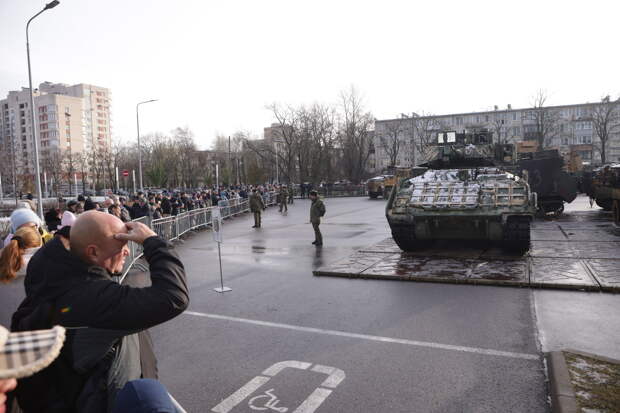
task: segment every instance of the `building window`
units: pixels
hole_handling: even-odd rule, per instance
[[[514,112],[512,114],[512,120],[515,121],[517,120],[517,114],[518,113]]]

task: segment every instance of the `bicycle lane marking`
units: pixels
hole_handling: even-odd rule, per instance
[[[185,311],[183,314],[218,320],[222,320],[260,326],[290,330],[324,335],[351,338],[377,342],[407,345],[409,346],[436,349],[459,352],[516,359],[533,360],[539,360],[540,356],[536,354],[505,351],[481,348],[422,341],[396,338],[364,334],[302,326],[257,320],[228,316],[216,314],[191,311]]]

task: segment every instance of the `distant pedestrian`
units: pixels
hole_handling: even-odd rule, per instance
[[[286,188],[286,185],[282,185],[280,188],[279,197],[279,203],[280,207],[279,208],[279,212],[283,212],[283,210],[287,212],[287,202],[288,192]]]
[[[261,212],[265,209],[265,205],[261,196],[256,189],[252,189],[252,194],[249,199],[249,203],[250,209],[254,216],[254,225],[252,228],[261,228]]]
[[[322,234],[321,233],[319,227],[321,221],[321,217],[325,215],[326,211],[325,206],[322,200],[320,200],[317,191],[312,190],[309,194],[311,201],[312,201],[310,209],[310,221],[313,227],[315,235],[315,241],[311,243],[317,246],[322,246],[323,244]]]

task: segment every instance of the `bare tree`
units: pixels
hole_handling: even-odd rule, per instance
[[[542,90],[539,90],[534,98],[531,119],[534,123],[534,137],[538,142],[539,146],[539,150],[541,150],[548,146],[557,135],[560,116],[559,111],[546,107],[547,96],[546,92]]]
[[[372,140],[369,132],[372,128],[374,123],[374,119],[370,112],[365,111],[361,98],[353,86],[347,91],[341,92],[341,107],[342,111],[339,134],[339,144],[342,151],[344,173],[351,182],[358,183],[366,176],[368,160],[370,155],[370,149],[372,145]]]
[[[612,101],[609,96],[605,96],[598,105],[594,106],[592,113],[592,120],[593,128],[597,135],[599,142],[594,144],[599,151],[601,158],[601,163],[604,164],[607,162],[606,155],[606,151],[609,139],[614,132],[620,128],[620,98]]]
[[[432,148],[431,144],[434,143],[437,133],[445,129],[445,125],[438,119],[434,115],[421,112],[422,114],[413,118],[412,120],[414,133],[414,141],[412,145],[412,150],[416,152],[413,157],[415,165],[427,161],[429,156],[432,152]]]
[[[389,160],[390,166],[395,166],[403,143],[401,135],[404,131],[406,126],[405,122],[408,118],[402,117],[393,121],[385,122],[384,124],[385,132],[379,133],[377,137],[381,147],[387,155]],[[377,133],[376,129],[374,133]]]
[[[494,134],[496,138],[495,142],[501,144],[507,143],[509,139],[508,134],[508,128],[506,125],[506,113],[507,112],[504,111],[495,113],[492,121],[491,126],[493,129]]]

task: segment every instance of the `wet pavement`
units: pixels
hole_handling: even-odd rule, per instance
[[[485,284],[489,285],[570,289],[586,291],[620,291],[620,229],[613,227],[609,214],[599,209],[586,207],[579,210],[573,210],[557,218],[541,219],[535,221],[532,227],[530,251],[523,255],[513,255],[487,244],[463,246],[463,242],[436,242],[430,247],[407,253],[401,251],[390,237],[375,244],[364,247],[349,256],[314,271],[314,275],[356,278],[369,278],[451,283]]]
[[[616,294],[430,283],[312,276],[312,271],[340,261],[340,268],[366,272],[383,271],[381,266],[373,267],[374,259],[387,259],[384,266],[394,268],[398,253],[388,241],[389,231],[384,214],[385,201],[360,198],[326,199],[327,215],[321,227],[325,243],[323,248],[312,247],[312,229],[308,222],[309,202],[297,200],[285,215],[270,207],[264,216],[262,229],[251,229],[251,217],[244,216],[225,221],[222,253],[224,284],[233,290],[221,295],[212,290],[220,285],[217,248],[209,232],[193,233],[176,246],[186,267],[191,298],[190,308],[185,314],[152,329],[161,380],[188,412],[254,412],[261,408],[271,412],[280,407],[299,412],[550,412],[542,350],[567,344],[593,352],[611,353],[618,342],[618,318],[609,316],[620,311]],[[398,276],[424,271],[436,278],[464,270],[471,279],[489,277],[519,281],[524,261],[505,256],[496,249],[473,248],[445,262],[443,270],[435,270],[428,264],[439,256],[415,256],[402,267]],[[4,324],[23,295],[23,287],[17,282],[0,288],[0,316]],[[601,249],[588,262],[593,271],[614,273]],[[550,237],[564,236],[556,221],[541,229]],[[378,251],[361,254],[369,259],[350,258],[370,245]],[[565,223],[575,225],[584,221],[579,215]],[[582,260],[567,254],[566,259]]]

